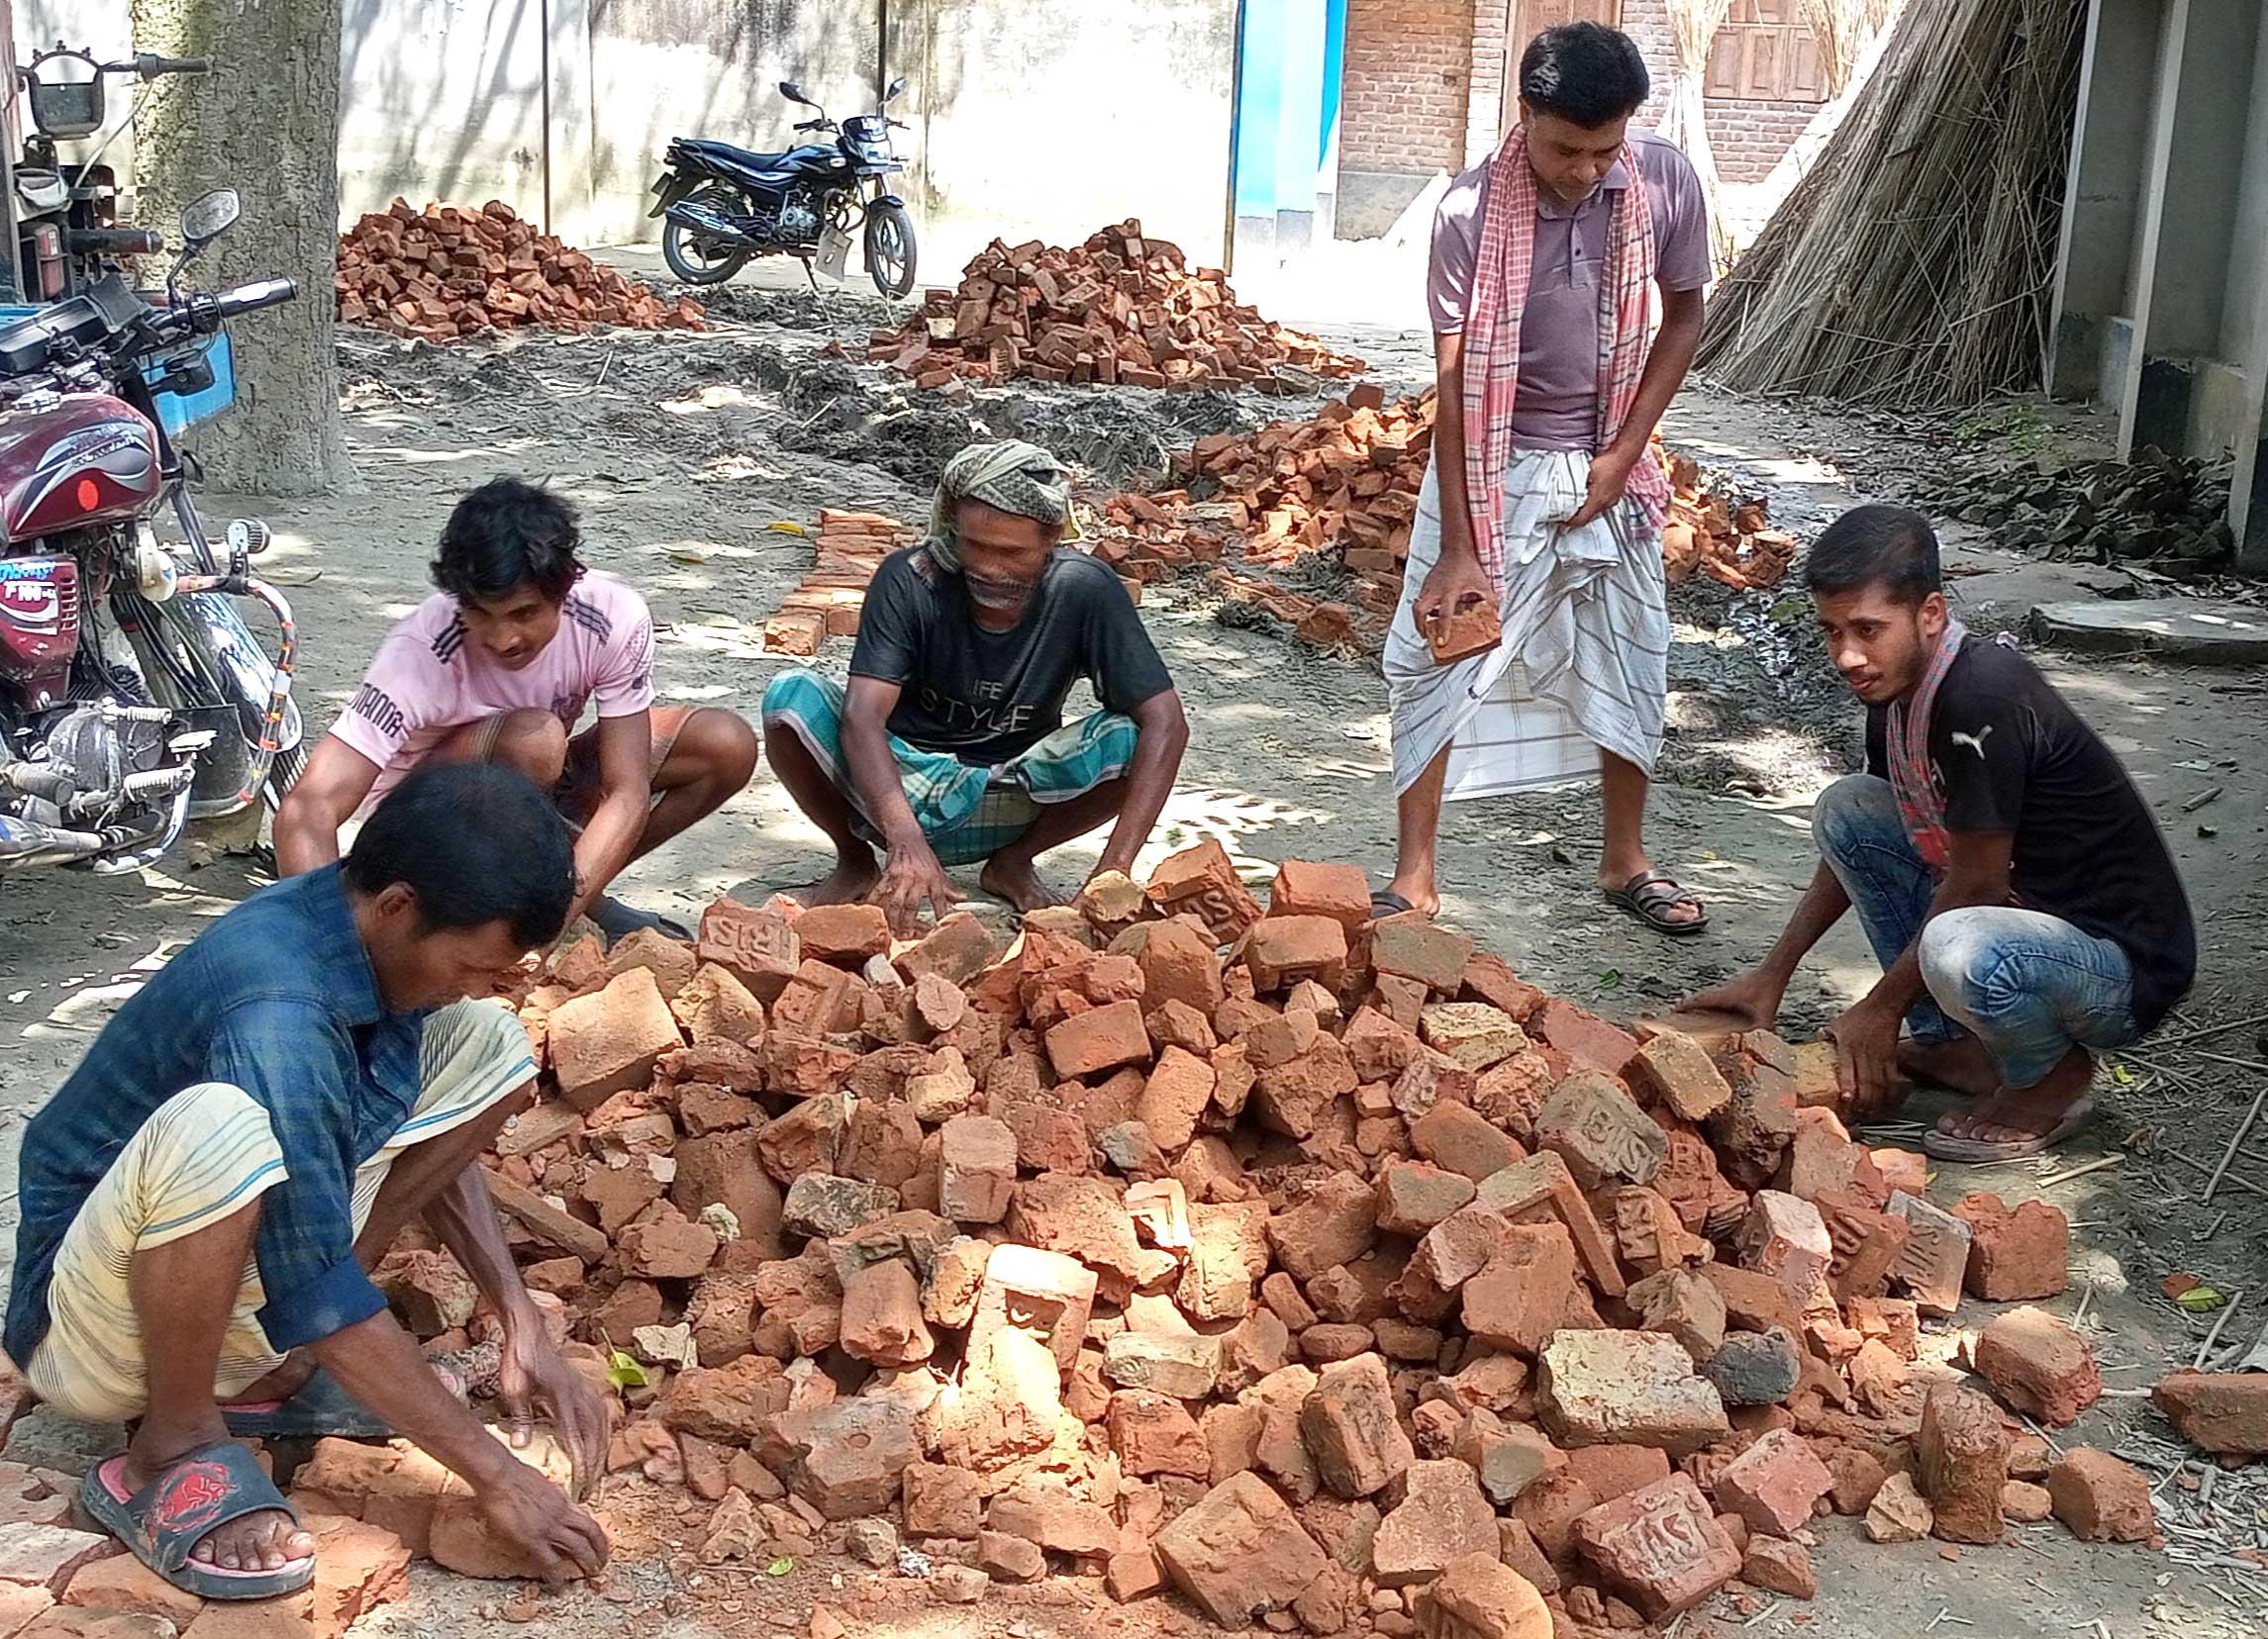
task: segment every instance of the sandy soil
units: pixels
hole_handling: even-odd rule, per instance
[[[810,562],[806,527],[826,505],[922,515],[937,460],[979,430],[1051,441],[1108,486],[1153,474],[1196,434],[1303,408],[1249,395],[1008,390],[916,403],[903,386],[821,348],[860,355],[877,303],[734,288],[719,305],[737,324],[712,335],[544,338],[438,353],[359,335],[342,341],[343,385],[363,493],[314,503],[209,498],[211,513],[260,512],[278,531],[269,562],[302,620],[301,699],[318,727],[345,702],[384,627],[423,596],[430,543],[457,492],[502,470],[545,477],[582,507],[590,559],[644,586],[659,618],[662,692],[750,712],[780,661],[760,652],[760,622]],[[2264,1187],[2195,1199],[2255,1087],[2252,1043],[2263,916],[2261,862],[2268,752],[2256,675],[2042,656],[2043,665],[2123,755],[2164,820],[2204,923],[2201,987],[2166,1035],[2222,1024],[2123,1066],[2093,1130],[2054,1161],[1996,1170],[1990,1188],[2058,1201],[2080,1225],[2067,1316],[2081,1305],[2113,1385],[2141,1389],[2169,1359],[2186,1363],[2209,1324],[2161,1299],[2161,1276],[2189,1269],[2230,1292],[2268,1286],[2268,1127],[2233,1169]],[[1678,594],[1670,743],[1648,829],[1655,856],[1707,895],[1715,923],[1707,938],[1675,944],[1636,927],[1596,895],[1596,800],[1581,791],[1452,808],[1442,842],[1444,912],[1535,981],[1620,1016],[1651,1011],[1760,954],[1810,868],[1808,803],[1852,756],[1859,719],[1817,653],[1798,601],[1710,588]],[[1373,665],[1301,651],[1268,633],[1222,625],[1196,583],[1151,588],[1144,613],[1189,701],[1195,732],[1183,779],[1146,859],[1216,834],[1255,876],[1287,856],[1345,858],[1388,872],[1394,824],[1383,685]],[[2008,1635],[2259,1632],[2268,1587],[2129,1549],[2083,1549],[2051,1525],[1945,1564],[1933,1546],[1868,1548],[1849,1520],[1823,1521],[1819,1604],[1726,1604],[1713,1624],[1829,1635],[1920,1633],[1938,1625]],[[142,876],[102,880],[51,872],[0,886],[0,1129],[12,1128],[51,1091],[134,981],[261,881],[253,862],[205,837]],[[609,1503],[641,1548],[605,1591],[547,1597],[537,1618],[572,1632],[804,1632],[815,1600],[871,1632],[950,1638],[1192,1627],[1167,1605],[1118,1612],[1088,1584],[1016,1592],[969,1611],[930,1605],[920,1586],[830,1561],[779,1578],[690,1571],[656,1531],[674,1502],[630,1485]],[[1807,534],[1860,493],[1839,468],[1863,470],[1879,490],[1925,479],[1942,434],[1736,403],[1696,388],[1673,411],[1668,434],[1771,499],[1777,523]],[[685,914],[727,890],[753,899],[815,878],[828,863],[822,840],[764,774],[720,817],[633,869],[625,888],[640,902]],[[2090,584],[2090,572],[2027,565],[1963,542],[1954,559],[1972,618],[2010,622],[2031,598]],[[1865,946],[1851,926],[1831,935],[1790,1001],[1789,1033],[1817,1027],[1871,981]],[[483,1594],[421,1571],[418,1594],[373,1625],[420,1639],[487,1626]],[[2108,1398],[2068,1438],[2152,1455],[2166,1430],[2137,1398]],[[2268,1519],[2268,1483],[2232,1473],[2213,1493],[2211,1534],[2235,1546]],[[1398,390],[1426,379],[1422,336],[1335,328]],[[2111,1153],[2123,1165],[2048,1188],[2040,1179]],[[1067,887],[1095,854],[1092,843],[1052,862]],[[13,1224],[14,1143],[0,1135],[6,1213]],[[2075,449],[2100,435],[2084,423],[2056,431]],[[2225,1337],[2258,1327],[2257,1300]]]

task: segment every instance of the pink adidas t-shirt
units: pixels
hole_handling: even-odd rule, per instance
[[[452,730],[509,711],[533,708],[550,710],[570,731],[595,698],[599,718],[634,716],[652,705],[653,638],[650,613],[641,597],[619,579],[596,571],[586,573],[568,594],[554,639],[528,666],[516,671],[500,666],[470,635],[453,597],[437,593],[391,629],[360,687],[329,731],[382,770],[357,815],[365,815]]]

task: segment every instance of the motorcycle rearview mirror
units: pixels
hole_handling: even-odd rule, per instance
[[[779,93],[788,100],[805,106],[818,107],[803,91],[797,81],[781,81],[778,86]]]
[[[907,87],[908,82],[906,76],[899,76],[891,81],[883,97],[883,102],[885,106],[903,94]]]
[[[241,200],[236,190],[224,188],[207,193],[183,208],[180,218],[185,252],[200,249],[223,233],[237,221],[241,213]]]

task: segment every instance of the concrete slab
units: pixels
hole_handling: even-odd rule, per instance
[[[2250,605],[2176,598],[2138,600],[2097,600],[2044,604],[2032,611],[2032,634],[2044,641],[2098,653],[2148,653],[2196,665],[2268,665],[2268,612]]]
[[[1982,552],[1949,547],[1943,552],[1947,595],[1956,613],[1973,625],[1983,623],[1995,627],[2022,627],[2037,607],[2075,602],[2095,602],[2129,588],[2133,582],[2120,570],[2096,564],[2036,560],[2002,552]]]

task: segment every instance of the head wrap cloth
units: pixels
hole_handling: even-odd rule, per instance
[[[961,561],[956,513],[958,503],[969,499],[1003,512],[1032,519],[1060,531],[1065,539],[1077,538],[1067,477],[1051,453],[1035,444],[1017,439],[967,445],[944,463],[937,489],[925,548],[932,559],[945,572],[960,572]]]

